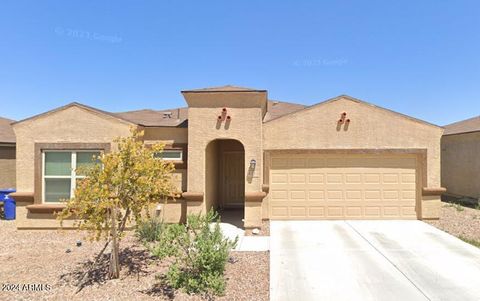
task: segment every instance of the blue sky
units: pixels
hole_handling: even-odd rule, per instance
[[[146,108],[157,109],[186,106],[179,90],[229,84],[266,89],[272,99],[311,104],[342,94],[347,94],[396,111],[442,125],[480,114],[480,3],[476,1],[421,0],[417,1],[271,1],[264,0],[240,1],[37,1],[3,1],[0,6],[0,103],[3,110],[0,115],[18,120],[75,101],[113,112]]]

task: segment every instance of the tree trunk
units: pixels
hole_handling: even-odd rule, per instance
[[[117,207],[115,206],[112,211],[111,218],[112,216],[112,221],[111,232],[112,238],[111,251],[110,260],[109,275],[110,279],[118,279],[119,277],[120,270],[119,259],[119,253],[117,226]]]

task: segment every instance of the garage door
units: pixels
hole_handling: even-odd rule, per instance
[[[284,155],[272,156],[270,160],[270,195],[269,202],[271,219],[416,219],[416,160],[414,156],[405,156],[401,157],[377,155],[372,156],[362,155],[328,155],[307,154],[303,155]]]

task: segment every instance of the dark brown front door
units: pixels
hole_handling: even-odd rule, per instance
[[[223,158],[222,167],[220,175],[222,180],[220,190],[221,202],[224,207],[244,207],[244,192],[245,188],[244,169],[244,152],[236,151],[227,152],[229,151],[223,153]]]

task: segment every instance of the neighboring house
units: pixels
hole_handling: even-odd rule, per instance
[[[468,197],[480,199],[480,116],[447,125],[441,142],[442,148],[442,158],[441,162],[442,172],[442,184],[447,190],[447,194],[462,197]]]
[[[16,175],[15,152],[15,135],[11,125],[14,121],[9,119],[3,118],[0,117],[0,189],[9,188],[15,188]]]
[[[163,211],[168,222],[182,222],[188,213],[204,212],[212,208],[244,208],[244,227],[261,227],[261,219],[434,219],[439,217],[440,195],[444,190],[440,186],[440,144],[443,128],[346,96],[340,96],[309,107],[301,105],[269,100],[266,91],[230,86],[181,91],[189,107],[162,111],[144,110],[120,113],[110,113],[75,103],[14,123],[17,140],[17,178],[18,228],[38,228],[59,227],[52,213],[64,207],[58,199],[71,197],[76,178],[74,168],[94,152],[108,151],[116,146],[111,144],[114,137],[129,135],[129,128],[134,126],[145,130],[144,143],[164,142],[167,146],[164,159],[174,161],[177,168],[175,178],[183,197],[165,205]]]

